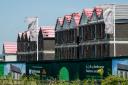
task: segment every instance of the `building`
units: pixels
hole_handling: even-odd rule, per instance
[[[72,13],[74,14],[64,16],[64,18],[62,19],[58,18],[57,20],[55,30],[56,28],[56,44],[55,55],[56,59],[85,59],[92,58],[90,59],[99,58],[121,56],[127,56],[128,54],[128,38],[127,40],[128,34],[127,28],[128,22],[128,9],[127,11],[128,5],[113,5],[109,4],[111,5],[102,5],[87,9],[88,8],[83,9],[80,18],[77,17],[76,21],[77,19],[77,24],[73,22],[75,21],[75,19],[74,15],[77,15],[77,14]],[[75,33],[71,32],[71,30],[76,30]],[[72,41],[75,40],[74,42]],[[77,27],[77,31],[76,29]]]
[[[78,13],[74,13],[70,15],[65,15],[63,21],[61,28],[59,30],[56,30],[56,40],[57,38],[56,43],[56,56],[59,56],[56,58],[61,59],[74,59],[75,57],[75,60],[78,56],[77,51],[78,45],[78,41],[77,43],[78,39],[78,27],[80,18],[80,14]],[[56,26],[55,30],[56,29],[58,29],[59,26],[57,26],[61,24],[57,23]],[[59,22],[58,20],[57,22]]]
[[[56,37],[55,35],[56,39],[56,47],[55,52],[56,50],[56,55],[55,55],[57,59],[65,59],[69,57],[67,54],[68,52],[68,47],[66,47],[67,45],[68,42],[69,44],[69,40],[70,40],[68,36],[69,30],[68,30],[70,25],[71,15],[65,15],[64,18],[58,18],[57,21],[55,29],[56,29]]]
[[[122,77],[127,79],[128,77],[128,65],[121,64],[117,64],[118,67],[117,68],[118,71],[117,72],[118,76]]]
[[[4,61],[17,61],[17,43],[15,42],[5,42],[3,45],[3,49]]]
[[[79,42],[80,42],[79,44],[79,48],[80,52],[79,50],[80,53],[79,53],[80,58],[97,58],[105,56],[107,56],[108,58],[109,54],[108,45],[105,43],[104,42],[106,37],[104,36],[106,35],[105,32],[105,26],[102,16],[103,12],[102,8],[96,8],[96,7],[93,9],[83,9],[79,26],[79,35],[80,33],[79,37],[80,35]],[[102,21],[98,21],[100,20],[102,19]],[[98,13],[97,11],[98,9]]]
[[[54,60],[55,52],[55,31],[53,26],[42,26],[44,27],[40,27],[42,28],[43,40],[43,60]],[[40,44],[41,46],[41,43]]]
[[[16,79],[20,79],[22,73],[20,68],[19,68],[14,65],[10,64],[10,73],[11,73],[13,78]]]
[[[80,37],[79,49],[81,50],[79,54],[80,54],[81,58],[101,58],[105,57],[122,56],[127,56],[128,54],[128,46],[127,39],[128,33],[127,29],[128,21],[127,23],[128,18],[127,11],[128,5],[114,5],[114,8],[113,5],[101,5],[103,6],[98,6],[94,7],[93,12],[90,17],[91,18],[83,18],[87,16],[88,15],[83,15],[84,12],[82,12],[82,14],[79,27]],[[111,10],[111,15],[107,15],[105,17],[105,14],[110,8]],[[109,23],[109,27],[107,24],[108,21],[112,23]],[[113,18],[115,18],[113,22],[111,19]],[[114,13],[114,9],[115,11],[115,16]],[[106,8],[109,7],[109,9]],[[114,16],[114,17],[112,16],[113,14]],[[82,22],[85,21],[87,22]],[[86,14],[88,14],[87,12]],[[114,27],[115,25],[115,29]],[[107,16],[107,19],[106,17]]]
[[[17,55],[18,61],[36,61],[37,59],[37,34],[38,32],[38,60],[45,60],[54,59],[54,35],[55,37],[54,32],[54,28],[51,26],[42,26],[44,27],[40,27],[37,32],[37,30],[38,29],[32,29],[34,30],[29,29],[26,31],[22,33],[19,33],[17,39]]]

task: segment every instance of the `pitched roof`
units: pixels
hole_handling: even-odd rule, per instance
[[[117,68],[121,70],[127,70],[128,72],[128,65],[122,64],[117,64]]]
[[[83,9],[83,13],[90,19],[91,18],[93,13],[93,9],[88,8],[84,8],[86,9]]]
[[[62,17],[58,17],[56,22],[55,29],[56,30],[62,29],[61,28],[61,27],[63,24],[63,18]],[[59,29],[58,27],[59,25]]]
[[[71,19],[71,15],[65,15],[64,18],[64,20],[65,18],[67,22],[70,22]]]
[[[10,69],[13,73],[14,72],[21,74],[22,73],[19,67],[13,66],[15,65],[10,64]]]
[[[94,12],[95,11],[97,16],[101,16],[102,12],[103,14],[103,9],[100,7],[98,6],[94,8]]]
[[[18,33],[19,37],[21,38],[22,34],[22,32]]]
[[[3,52],[6,54],[16,54],[17,50],[17,43],[15,42],[5,42],[3,45]]]
[[[98,5],[93,8],[102,8],[103,12],[104,11],[109,8],[113,7],[113,4],[106,4],[102,5]]]
[[[42,26],[41,29],[42,29],[42,33],[44,38],[54,38],[55,36],[55,30],[53,26]]]
[[[25,33],[25,37],[26,35],[29,40],[30,35],[30,31],[29,30],[24,32]]]
[[[80,13],[73,13],[72,15],[72,19],[73,17],[77,26],[79,25],[80,17]]]
[[[23,34],[22,32],[23,39],[25,39],[27,34],[26,33],[25,31]]]
[[[63,18],[59,17],[57,20],[60,24],[61,26],[63,23]]]
[[[64,24],[69,24],[67,26],[70,24],[71,19],[72,15],[65,15],[64,18],[63,22],[62,26],[64,26]],[[68,29],[66,28],[68,27],[64,27],[65,30],[65,28]],[[65,22],[66,20],[66,23],[63,23]]]

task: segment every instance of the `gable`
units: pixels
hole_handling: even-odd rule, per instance
[[[97,21],[97,15],[95,11],[94,10],[91,21]]]
[[[63,29],[69,29],[70,28],[71,16],[72,15],[65,15],[64,18],[63,25]]]
[[[61,29],[61,24],[60,26],[59,20],[56,25],[55,31],[56,30],[57,31]]]
[[[69,27],[69,21],[68,23],[66,19],[64,19],[63,28],[64,29],[68,29]]]
[[[88,9],[90,8],[86,9],[83,9],[82,15],[81,16],[80,25],[84,25],[88,23],[91,19],[93,13],[93,9]]]
[[[74,18],[72,18],[71,21],[70,25],[70,29],[71,29],[77,26]]]
[[[82,13],[80,21],[80,25],[84,25],[87,24],[88,20],[86,15],[83,13]]]
[[[103,19],[103,9],[101,8],[97,8],[99,7],[95,8],[95,12],[97,16],[98,19]]]
[[[55,30],[60,30],[62,27],[63,22],[63,18],[59,17],[57,20],[55,28]]]

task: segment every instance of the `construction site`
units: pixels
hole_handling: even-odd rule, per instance
[[[57,18],[56,22],[55,22],[55,29],[53,29],[54,27],[48,26],[43,27],[41,26],[37,31],[36,27],[29,28],[25,31],[20,33],[18,33],[17,40],[17,51],[15,51],[15,54],[17,54],[17,61],[9,62],[2,62],[0,63],[1,67],[0,75],[6,75],[10,70],[6,68],[8,67],[11,69],[14,74],[21,75],[25,74],[26,75],[30,76],[34,75],[38,76],[40,80],[50,80],[54,79],[59,80],[70,81],[80,79],[78,80],[93,79],[100,80],[105,78],[110,75],[113,75],[123,77],[124,79],[128,78],[128,71],[126,67],[128,66],[128,5],[122,5],[109,4],[105,5],[99,5],[92,8],[85,8],[80,12],[75,12],[70,14],[66,14],[62,17]],[[6,71],[6,69],[9,70],[9,71]],[[18,80],[19,76],[17,76]],[[4,47],[6,47],[5,44]],[[3,52],[6,53],[6,51]]]
[[[62,18],[58,18],[57,21],[56,25],[56,29],[55,33],[56,35],[55,39],[56,43],[56,47],[55,49],[56,53],[55,55],[56,59],[78,59],[99,58],[110,57],[123,56],[127,56],[128,54],[127,49],[128,51],[128,42],[127,38],[128,32],[127,26],[128,28],[128,14],[127,5],[100,5],[102,6],[97,6],[92,9],[86,9],[88,8],[83,9],[82,13],[74,13],[70,15],[66,15]],[[104,14],[108,12],[108,14]],[[109,8],[108,10],[106,9]]]

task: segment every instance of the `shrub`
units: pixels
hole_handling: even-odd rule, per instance
[[[106,77],[103,81],[102,79],[101,85],[128,85],[124,83],[127,81],[126,80],[120,77],[114,76],[110,76]]]

